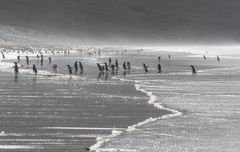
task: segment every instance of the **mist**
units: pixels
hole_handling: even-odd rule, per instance
[[[0,44],[38,44],[91,45],[142,45],[146,46],[171,45],[237,45],[240,39],[240,26],[239,15],[240,1],[236,0],[144,0],[0,0]]]

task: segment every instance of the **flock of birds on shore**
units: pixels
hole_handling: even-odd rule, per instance
[[[107,72],[111,71],[113,75],[116,70],[117,73],[120,68],[119,69],[119,64],[117,59],[116,58],[115,63],[112,63],[112,59],[110,57],[108,60],[108,64],[105,62],[102,66],[100,63],[96,63],[98,69],[100,74],[103,74],[104,72],[109,73]],[[79,69],[81,74],[82,74],[84,70],[83,63],[82,65],[81,61],[75,61],[72,68],[70,65],[66,65],[69,75],[72,75],[73,73],[73,69],[74,69],[76,73]],[[124,71],[123,75],[126,75],[127,71],[129,73],[131,69],[131,63],[129,62],[123,62],[123,63],[122,67]],[[19,73],[18,64],[19,62],[20,64],[20,57],[18,54],[17,58],[17,62],[14,62],[14,73],[17,74]],[[37,57],[38,61],[40,58],[40,63],[42,67],[43,65],[44,57],[40,51],[40,57],[38,54]],[[159,56],[158,58],[159,64],[157,65],[158,73],[162,73],[162,68],[160,63],[161,57]],[[32,64],[32,70],[35,75],[37,75],[38,71],[36,65],[34,64]],[[143,64],[143,69],[145,73],[149,73],[148,66],[144,62]],[[197,71],[193,65],[190,65],[192,72],[193,75],[197,74]],[[26,55],[25,58],[26,64],[28,67],[30,63],[29,56]],[[57,64],[53,64],[52,67],[53,71],[56,72],[58,67]],[[48,57],[48,61],[50,65],[52,62],[52,58],[50,57]],[[66,56],[66,54],[69,55],[70,53],[70,51],[63,51]],[[5,54],[2,52],[1,52],[3,60],[4,58],[5,60]],[[171,54],[168,54],[168,59],[171,59]],[[219,63],[220,59],[219,56],[217,56],[217,60]],[[205,60],[207,59],[205,55],[203,55],[203,59]],[[99,57],[101,54],[100,50],[98,53]],[[93,54],[89,53],[88,53],[90,57]],[[54,51],[50,51],[52,52],[53,55],[54,53]],[[123,53],[122,51],[122,55],[123,57]]]

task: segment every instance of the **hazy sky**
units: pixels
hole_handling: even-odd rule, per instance
[[[40,42],[44,43],[51,42],[55,43],[92,44],[97,44],[118,45],[116,44],[129,45],[133,44],[140,45],[153,45],[172,44],[176,45],[187,44],[227,44],[238,44],[240,37],[240,0],[0,0],[0,42],[21,42],[25,43]]]

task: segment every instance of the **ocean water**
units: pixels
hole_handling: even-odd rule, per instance
[[[39,70],[39,75],[35,77],[32,72],[30,67],[25,66],[23,59],[19,77],[15,78],[12,74],[12,63],[15,59],[1,63],[1,71],[5,71],[1,85],[1,134],[0,150],[13,151],[82,151],[89,146],[92,151],[157,152],[161,151],[178,152],[197,152],[202,151],[211,152],[235,152],[239,151],[240,139],[240,116],[240,89],[239,84],[240,66],[239,57],[232,54],[225,54],[226,48],[221,48],[223,53],[219,53],[215,48],[211,48],[209,52],[198,48],[193,50],[170,48],[146,48],[139,53],[137,48],[126,50],[122,48],[107,48],[100,57],[96,55],[90,56],[76,52],[70,56],[58,55],[53,57],[53,63],[57,63],[59,67],[55,74],[46,60],[42,68],[35,57],[31,57],[32,63],[36,63]],[[109,56],[114,61],[118,58],[120,69],[124,61],[131,61],[132,70],[125,72],[121,69],[116,73],[99,74],[95,62],[103,63],[108,61]],[[66,69],[66,64],[72,65],[77,60],[81,60],[86,70],[82,73],[76,72],[70,77]],[[162,74],[157,73],[158,56],[161,56]],[[193,64],[197,68],[198,75],[192,75],[189,65]],[[143,63],[149,66],[149,73],[145,74],[142,68]],[[18,88],[26,88],[17,95]],[[216,55],[220,56],[220,63],[216,59]],[[203,54],[207,56],[207,61],[202,58]],[[167,59],[170,52],[172,59]],[[11,117],[15,121],[9,121]],[[233,52],[238,49],[234,48]]]
[[[168,59],[168,52],[159,52],[156,50],[149,50],[136,54],[129,55],[123,60],[130,60],[133,62],[134,72],[124,77],[118,77],[124,81],[135,81],[137,89],[149,95],[152,100],[150,103],[157,108],[169,110],[173,113],[156,118],[147,119],[144,123],[133,128],[125,131],[121,134],[102,144],[97,151],[119,151],[156,152],[236,152],[240,151],[240,86],[240,68],[239,56],[229,54],[220,56],[221,61],[217,63],[216,56],[207,56],[207,60],[203,59],[201,52],[198,52],[199,55],[194,55],[187,52],[180,53],[174,52],[170,52],[172,59]],[[146,63],[150,68],[150,73],[144,74],[141,68],[142,63]],[[159,74],[157,72],[158,56],[161,56],[161,62],[163,73]],[[196,75],[192,75],[189,65],[193,64],[199,73]]]
[[[147,105],[148,96],[143,93],[135,90],[134,83],[111,78],[117,74],[107,73],[100,75],[95,63],[101,60],[105,60],[105,56],[100,57],[94,56],[88,56],[88,54],[73,51],[70,55],[59,54],[53,55],[49,53],[44,54],[44,63],[41,67],[40,62],[36,57],[36,54],[28,53],[30,60],[30,67],[25,64],[25,53],[20,53],[21,57],[21,61],[19,64],[19,75],[13,74],[13,64],[16,60],[17,52],[5,53],[6,59],[0,61],[0,151],[9,152],[15,151],[28,152],[36,151],[47,152],[74,152],[85,151],[101,139],[106,142],[113,132],[116,135],[127,129],[129,125],[133,125],[152,117],[158,117],[170,112],[163,110],[159,110]],[[73,71],[73,75],[69,76],[66,66],[69,63],[72,67],[75,60],[81,61],[84,67],[83,73]],[[35,76],[32,71],[32,64],[36,64],[39,74]],[[57,72],[52,71],[53,63],[58,65]],[[48,62],[48,56],[52,56],[52,64]]]

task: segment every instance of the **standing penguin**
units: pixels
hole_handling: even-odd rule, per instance
[[[14,64],[14,73],[17,74],[18,74],[19,71],[18,68],[17,62],[14,62],[15,66]]]
[[[126,66],[126,62],[124,62],[123,65],[123,69],[126,70],[127,69]]]
[[[192,65],[189,66],[192,68],[192,74],[197,74],[195,67]]]
[[[35,65],[33,63],[33,71],[36,76],[37,74],[37,69]]]
[[[43,55],[41,55],[41,61],[40,59],[41,65],[42,67],[43,63]]]
[[[3,60],[4,58],[5,60],[5,56],[3,52],[1,52]]]
[[[70,65],[66,65],[68,68],[69,74],[72,75],[72,67]]]
[[[26,56],[26,64],[29,65],[29,58],[30,57]]]
[[[130,71],[131,67],[130,62],[127,62],[128,71],[129,69]]]
[[[99,72],[103,72],[105,70],[103,70],[101,65],[98,63],[97,62],[97,66],[99,70]]]
[[[108,66],[106,62],[104,63],[105,65],[105,70],[108,71]]]
[[[218,55],[217,57],[217,61],[220,62],[220,59]]]
[[[161,73],[162,71],[161,66],[162,65],[158,64],[158,73]]]
[[[147,68],[149,67],[147,66],[143,63],[143,67],[146,74],[147,73],[149,72]]]
[[[20,63],[20,56],[17,56],[18,63]]]
[[[118,66],[118,60],[116,60],[115,65],[116,69],[120,68]]]
[[[79,61],[79,67],[82,73],[83,69],[84,71],[82,63]]]
[[[54,72],[58,71],[57,70],[57,64],[53,64],[52,67]]]
[[[75,71],[78,71],[78,64],[77,60],[74,64],[74,67]]]
[[[206,56],[204,54],[203,56],[204,60],[206,60]]]
[[[171,59],[171,55],[169,54],[168,53],[168,58]]]
[[[52,60],[50,56],[49,59],[49,64],[51,64]]]
[[[111,65],[112,60],[113,59],[109,58],[109,65]]]

